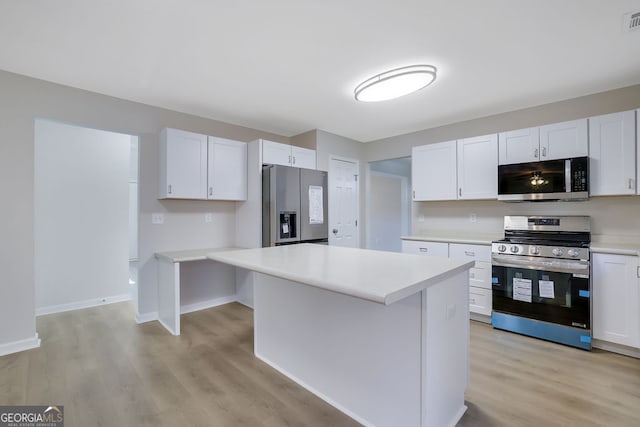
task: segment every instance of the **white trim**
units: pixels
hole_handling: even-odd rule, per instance
[[[143,313],[144,314],[138,313],[136,314],[135,319],[136,323],[139,324],[145,323],[153,321],[158,320],[158,313],[156,310],[155,312]]]
[[[288,378],[298,384],[318,397],[356,421],[357,422],[365,426],[373,426],[373,424],[364,419],[337,402],[313,388],[306,383],[271,361],[256,352],[255,357],[262,361]]]
[[[491,316],[473,312],[470,312],[470,319],[474,321],[482,322],[487,324],[491,324]]]
[[[247,302],[239,299],[237,299],[234,301],[240,304],[253,310],[254,310],[254,307]]]
[[[360,249],[361,245],[361,241],[360,236],[362,227],[362,223],[360,215],[360,210],[361,194],[360,187],[363,180],[363,176],[361,176],[360,161],[356,159],[330,154],[329,156],[328,171],[328,192],[329,206],[332,206],[332,192],[333,194],[331,176],[333,160],[336,160],[353,163],[355,164],[358,175],[356,182],[356,196],[357,200],[356,207],[356,217],[357,225],[355,247]],[[330,208],[328,211],[328,230],[329,245],[331,240],[331,232],[330,230],[332,225],[330,215]]]
[[[130,293],[113,296],[69,303],[42,307],[36,309],[36,316],[44,315],[63,312],[94,307],[119,302],[130,301],[131,297]]]
[[[592,343],[592,347],[600,349],[606,351],[620,354],[640,359],[640,349],[623,345],[618,344],[600,340],[595,338]]]
[[[185,305],[180,306],[180,314],[184,314],[206,309],[230,303],[237,301],[236,295],[231,295],[229,296],[221,297],[205,301],[198,302],[193,304]]]
[[[38,333],[35,333],[34,337],[25,339],[2,344],[0,344],[0,356],[2,356],[27,350],[40,347],[41,341],[38,336]]]

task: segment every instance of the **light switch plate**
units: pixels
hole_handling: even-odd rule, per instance
[[[469,218],[470,222],[474,223],[477,222],[477,217],[476,213],[470,213]]]
[[[163,224],[164,222],[164,214],[162,213],[152,213],[152,224]]]
[[[205,213],[205,223],[211,223],[213,220],[213,214],[211,213]]]

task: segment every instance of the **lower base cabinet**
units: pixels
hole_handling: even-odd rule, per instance
[[[592,255],[593,264],[592,301],[592,319],[593,338],[617,344],[636,348],[640,348],[640,300],[639,257],[635,256],[596,253]]]
[[[402,240],[402,252],[431,256],[438,256],[475,261],[475,266],[469,270],[469,306],[470,312],[487,316],[491,316],[492,306],[491,267],[491,247],[487,245],[464,244],[440,242]]]

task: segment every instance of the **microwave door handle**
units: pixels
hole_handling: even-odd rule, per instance
[[[566,158],[565,163],[565,191],[568,193],[572,191],[571,178],[571,160]]]
[[[505,256],[494,255],[492,258],[492,266],[519,268],[534,270],[540,270],[554,272],[559,272],[589,275],[589,265],[588,261],[581,262],[556,260],[548,261],[542,261],[535,259],[528,258],[518,259],[523,257],[514,258],[509,256],[503,257]]]

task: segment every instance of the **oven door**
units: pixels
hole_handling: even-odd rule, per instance
[[[583,260],[566,260],[510,255],[493,254],[492,259],[492,295],[493,311],[582,329],[590,330],[590,282],[589,278],[590,262]]]

